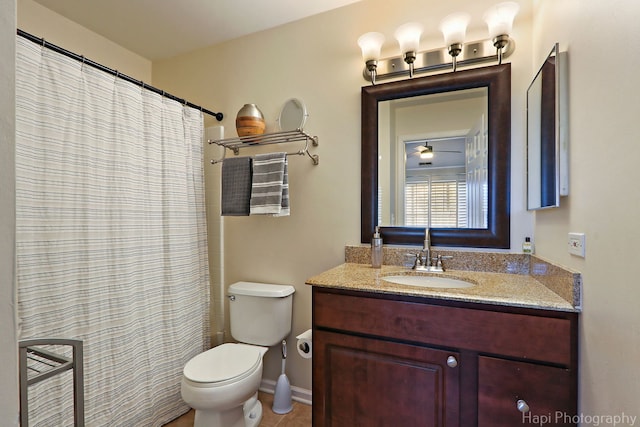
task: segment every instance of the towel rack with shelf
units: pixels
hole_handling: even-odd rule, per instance
[[[319,165],[319,155],[309,153],[309,142],[314,146],[318,146],[318,137],[310,135],[299,129],[292,131],[286,131],[247,136],[214,140],[209,140],[209,144],[215,144],[224,147],[233,151],[235,155],[239,154],[240,148],[246,148],[254,146],[260,146],[283,143],[298,142],[304,141],[305,145],[303,149],[285,154],[290,155],[307,155],[312,161],[314,165]],[[221,159],[211,160],[211,164],[215,164],[223,161],[226,156],[226,149]]]

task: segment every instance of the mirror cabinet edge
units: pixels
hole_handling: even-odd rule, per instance
[[[432,229],[432,242],[434,246],[467,247],[505,249],[510,249],[510,182],[511,108],[511,65],[507,64],[478,68],[388,83],[380,85],[362,87],[361,148],[361,243],[370,243],[374,229],[377,224],[378,210],[377,196],[378,168],[378,112],[377,103],[381,101],[479,87],[488,87],[489,109],[490,181],[488,223],[488,229],[462,229],[436,228]],[[384,244],[421,245],[424,237],[424,229],[415,227],[396,227],[380,226]]]
[[[556,42],[535,74],[526,92],[526,151],[527,155],[526,164],[526,186],[527,192],[526,205],[527,211],[537,211],[551,209],[560,207],[561,198],[569,195],[568,152],[568,84],[567,70],[568,64],[568,52],[560,50],[560,44]],[[554,192],[553,203],[544,204],[541,200],[538,204],[532,205],[530,193],[532,192],[532,180],[530,152],[531,146],[529,129],[531,125],[530,108],[530,98],[532,88],[541,75],[544,67],[550,58],[554,58],[554,82],[553,86],[554,106],[554,153],[555,157],[554,174]],[[540,177],[536,183],[536,189],[542,186]],[[535,176],[541,176],[541,172]]]

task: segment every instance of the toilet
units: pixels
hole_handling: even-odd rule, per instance
[[[231,285],[228,291],[231,335],[239,343],[226,343],[213,348],[192,358],[184,367],[181,388],[182,399],[195,410],[194,427],[257,427],[262,419],[262,405],[258,398],[258,389],[262,379],[263,357],[269,347],[279,344],[291,332],[292,300],[295,289],[291,286],[250,282],[238,282]]]

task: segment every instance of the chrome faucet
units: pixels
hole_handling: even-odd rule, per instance
[[[422,265],[425,267],[429,267],[432,265],[431,260],[431,252],[430,245],[431,247],[430,238],[430,229],[427,227],[425,230],[423,245],[423,248],[421,252],[422,258]]]
[[[419,252],[415,254],[415,260],[412,269],[418,271],[431,271],[432,269],[431,255],[430,230],[429,228],[425,228],[425,231],[423,243],[423,248]]]
[[[431,252],[431,236],[429,228],[425,228],[423,247],[415,256],[415,260],[412,269],[416,271],[443,272],[444,268],[442,261],[444,259],[448,259],[453,258],[450,256],[445,256],[439,255],[435,258],[436,260],[435,265],[432,261]]]

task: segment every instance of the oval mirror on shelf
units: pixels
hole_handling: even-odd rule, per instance
[[[308,116],[306,108],[303,102],[295,97],[286,101],[279,115],[278,120],[279,127],[281,131],[287,131],[302,130]]]

